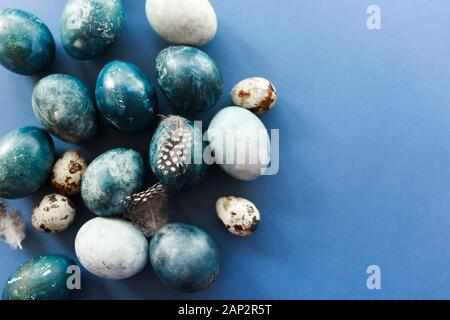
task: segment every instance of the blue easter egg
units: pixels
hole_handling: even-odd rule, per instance
[[[0,13],[0,63],[6,68],[13,72],[24,75],[34,75],[50,67],[53,63],[55,55],[55,44],[53,36],[47,26],[37,17],[25,11],[17,9],[2,9]]]
[[[220,264],[220,257],[218,247],[210,236],[202,230],[194,226],[185,224],[173,223],[165,226],[156,233],[151,240],[149,250],[151,263],[156,273],[165,284],[179,291],[194,292],[205,289],[213,283],[219,274]]]
[[[50,135],[42,129],[30,126],[26,126],[10,132],[0,139],[0,197],[10,199],[25,197],[39,189],[46,181],[50,174],[55,156],[54,144]]]
[[[101,55],[117,41],[121,32],[124,16],[124,8],[121,0],[69,0],[66,5],[62,13],[60,30],[62,43],[65,50],[68,54],[74,58],[82,60],[92,59]]]
[[[179,112],[192,113],[205,111],[214,107],[221,95],[223,88],[223,80],[220,72],[216,64],[212,58],[201,50],[192,47],[184,46],[171,46],[161,51],[157,57],[156,62],[156,78],[164,94],[177,110]]]
[[[124,213],[126,207],[123,201],[125,197],[130,196],[142,190],[144,183],[144,164],[141,155],[137,152],[130,149],[118,148],[106,152],[99,156],[90,164],[86,170],[82,180],[81,193],[82,198],[87,208],[99,216],[116,216]]]
[[[81,81],[71,76],[59,74],[55,74],[46,77],[39,81],[34,89],[32,97],[32,105],[35,116],[40,121],[41,125],[51,133],[62,140],[74,144],[81,144],[89,141],[93,139],[97,132],[97,115],[95,106],[87,88]]]
[[[139,68],[132,64],[120,61],[113,61],[106,65],[99,74],[96,85],[96,100],[100,115],[113,127],[125,133],[137,133],[146,129],[150,126],[156,112],[157,104],[157,99],[156,92],[154,88],[147,77]]]
[[[4,287],[2,295],[2,300],[65,300],[69,299],[73,291],[68,288],[67,283],[68,278],[71,276],[72,272],[69,268],[71,266],[76,266],[76,263],[71,259],[63,255],[45,255],[33,259],[27,262],[17,269],[8,279]]]
[[[200,183],[206,174],[207,166],[203,161],[203,151],[205,146],[202,137],[202,133],[200,128],[194,125],[191,121],[179,116],[169,116],[162,120],[154,134],[150,144],[149,155],[150,165],[154,174],[167,189],[174,192],[190,191]]]

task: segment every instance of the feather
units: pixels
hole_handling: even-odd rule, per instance
[[[158,183],[142,192],[133,195],[124,199],[124,201],[127,206],[127,210],[123,217],[127,220],[133,223],[136,227],[140,229],[146,237],[152,237],[158,230],[169,222],[168,203],[168,193],[165,187],[162,184]]]
[[[25,224],[16,210],[8,210],[6,204],[0,201],[0,237],[3,237],[5,241],[13,250],[22,249],[21,242],[25,239],[26,235],[25,230]]]

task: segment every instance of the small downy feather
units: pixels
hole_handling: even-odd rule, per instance
[[[127,220],[133,223],[136,227],[140,229],[146,237],[152,237],[158,230],[169,222],[168,203],[168,193],[165,187],[162,184],[158,183],[144,191],[123,199],[127,206],[127,210],[123,217]]]
[[[13,250],[22,249],[21,243],[25,239],[26,235],[25,230],[25,225],[23,221],[18,213],[15,209],[11,210],[8,209],[5,203],[0,201],[0,237],[3,237],[4,240]]]

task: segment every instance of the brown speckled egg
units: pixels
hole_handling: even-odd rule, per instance
[[[252,202],[244,198],[232,196],[226,196],[218,199],[216,203],[216,207],[217,215],[230,233],[240,236],[248,236],[255,232],[260,222],[260,212]]]
[[[64,153],[60,157],[56,162],[53,167],[51,175],[51,183],[54,188],[60,193],[67,196],[73,196],[80,193],[81,185],[82,178],[86,169],[88,165],[86,160],[83,155],[76,151],[72,150]]]
[[[32,223],[35,228],[40,231],[50,233],[54,233],[63,231],[69,227],[74,220],[76,211],[74,204],[70,199],[62,195],[56,194],[51,194],[44,197],[38,205],[38,206],[34,208],[32,215]]]
[[[260,114],[267,112],[275,105],[277,98],[277,93],[274,85],[267,79],[259,77],[251,77],[253,78],[248,78],[241,81],[232,88],[230,95],[231,99],[234,105],[245,108],[255,113]]]

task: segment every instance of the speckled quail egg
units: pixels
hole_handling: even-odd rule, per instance
[[[81,187],[82,178],[86,169],[88,165],[87,161],[83,155],[78,152],[74,150],[70,150],[61,155],[59,159],[55,163],[52,170],[51,175],[51,183],[54,188],[60,193],[67,196],[72,196],[76,195],[80,193]]]
[[[68,198],[62,195],[56,194],[51,194],[44,197],[38,205],[34,209],[32,215],[32,224],[37,230],[48,233],[54,233],[64,231],[71,225],[74,220],[76,211],[74,203]]]
[[[234,105],[245,108],[255,113],[260,114],[267,112],[275,105],[277,99],[277,95],[275,87],[269,80],[259,77],[251,77],[253,78],[248,78],[241,81],[232,88],[230,95],[231,99]]]
[[[216,210],[218,216],[229,232],[239,236],[248,236],[255,232],[260,222],[260,213],[256,206],[250,201],[244,198],[233,196],[226,196],[218,199],[216,203]]]

